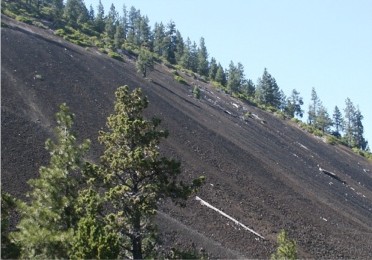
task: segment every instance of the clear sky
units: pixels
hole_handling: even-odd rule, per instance
[[[188,36],[198,44],[200,37],[204,37],[210,57],[215,57],[226,69],[230,62],[241,62],[244,66],[246,77],[252,79],[255,84],[265,68],[265,66],[287,96],[295,88],[300,92],[305,102],[304,108],[307,116],[308,105],[312,87],[315,87],[317,94],[332,117],[334,106],[338,106],[342,112],[345,106],[345,100],[348,96],[355,105],[359,107],[364,117],[365,136],[372,149],[372,0],[231,0],[227,1],[205,0],[123,0],[102,0],[106,15],[112,2],[121,16],[124,3],[128,10],[132,6],[140,10],[142,15],[148,15],[152,29],[155,22],[167,23],[172,19],[185,40]],[[88,8],[91,3],[96,11],[98,0],[84,0]]]

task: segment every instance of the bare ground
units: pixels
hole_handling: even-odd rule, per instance
[[[95,160],[100,156],[101,148],[96,141],[98,130],[105,127],[105,119],[113,111],[114,91],[119,86],[142,87],[151,104],[145,115],[162,118],[162,126],[170,131],[170,136],[161,147],[164,154],[181,160],[185,178],[189,179],[204,174],[207,179],[206,185],[196,195],[265,237],[261,239],[192,198],[188,202],[186,208],[179,208],[166,201],[161,202],[161,208],[157,218],[164,246],[178,245],[188,248],[203,248],[214,258],[268,258],[275,248],[277,233],[284,228],[297,242],[300,258],[350,258],[365,259],[372,258],[372,164],[343,146],[331,146],[301,130],[291,122],[282,120],[220,92],[210,85],[185,73],[179,72],[189,85],[181,84],[175,81],[169,68],[159,64],[149,75],[149,79],[143,79],[136,73],[133,60],[127,57],[125,63],[113,60],[91,48],[85,49],[66,42],[52,33],[2,17],[1,44],[1,182],[2,189],[22,198],[28,189],[26,181],[37,176],[39,167],[47,163],[48,155],[44,148],[44,141],[53,134],[54,116],[59,104],[66,102],[76,116],[75,130],[80,138],[89,138],[94,142],[88,158]],[[191,92],[194,85],[199,85],[202,91],[200,100],[195,99]],[[337,178],[320,171],[319,167],[335,174]],[[247,111],[251,112],[252,117],[242,117]]]

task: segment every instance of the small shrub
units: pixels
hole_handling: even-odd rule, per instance
[[[174,76],[174,79],[180,83],[183,84],[188,85],[188,84],[185,80],[185,79],[180,76]]]
[[[193,94],[195,98],[200,99],[201,95],[200,92],[200,88],[198,86],[194,86],[193,93]]]
[[[326,143],[333,145],[339,144],[339,139],[332,135],[327,135],[326,138]]]
[[[14,18],[18,21],[29,24],[32,24],[33,20],[29,18],[22,16],[19,15]]]
[[[120,61],[124,61],[122,56],[119,54],[115,52],[111,51],[109,53],[108,51],[108,56],[115,59]]]
[[[277,239],[278,245],[278,247],[275,253],[271,255],[271,259],[297,259],[297,255],[296,242],[292,240],[289,239],[285,230],[282,230],[279,234]]]
[[[62,37],[66,35],[66,33],[64,29],[58,29],[54,31],[54,34],[58,36]]]
[[[49,28],[42,23],[38,21],[33,21],[32,23],[33,25],[43,29],[47,29]]]

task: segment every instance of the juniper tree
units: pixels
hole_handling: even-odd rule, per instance
[[[180,202],[184,201],[192,192],[195,188],[201,185],[202,179],[195,179],[190,186],[176,180],[181,172],[180,162],[160,156],[158,145],[162,139],[167,137],[167,131],[157,129],[160,123],[160,119],[145,120],[142,115],[143,110],[148,106],[147,98],[143,96],[142,92],[139,88],[130,93],[128,86],[118,88],[116,92],[115,112],[107,118],[107,131],[100,131],[99,140],[104,146],[105,150],[101,158],[101,173],[107,188],[106,196],[110,204],[118,231],[121,235],[120,243],[122,250],[120,257],[128,258],[130,253],[134,259],[141,259],[149,255],[153,249],[154,243],[152,239],[155,233],[153,220],[157,210],[157,204],[160,198],[171,198]]]
[[[79,183],[81,180],[81,174],[84,162],[83,157],[89,147],[89,140],[84,140],[82,144],[78,144],[75,136],[71,131],[74,116],[65,104],[61,104],[59,112],[56,115],[58,125],[55,127],[56,137],[55,142],[50,139],[46,140],[46,149],[49,151],[51,158],[48,166],[41,166],[39,173],[39,177],[28,182],[32,189],[28,194],[30,202],[18,202],[18,208],[20,215],[20,222],[17,227],[19,229],[11,235],[14,241],[21,247],[21,258],[42,258],[46,259],[57,258],[68,258],[69,247],[78,219],[74,207],[77,200]]]

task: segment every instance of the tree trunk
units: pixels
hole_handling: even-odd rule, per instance
[[[140,213],[138,210],[134,219],[133,226],[134,233],[131,240],[132,240],[132,249],[133,259],[143,259],[142,252],[142,240],[140,222]]]

